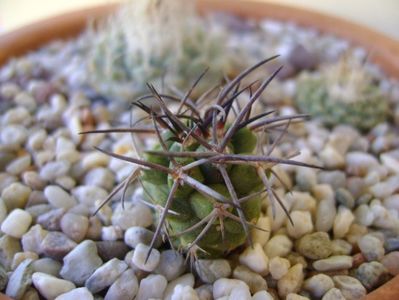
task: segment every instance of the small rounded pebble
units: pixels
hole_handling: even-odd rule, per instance
[[[190,273],[188,273],[183,275],[168,283],[168,284],[165,290],[163,297],[164,300],[171,300],[175,287],[179,285],[184,286],[194,287],[195,281],[194,275]]]
[[[349,300],[354,300],[363,298],[366,294],[367,292],[366,290],[360,282],[360,281],[353,277],[342,275],[338,275],[333,277],[333,280],[335,284],[335,287],[339,289],[344,297]]]
[[[113,284],[118,277],[128,268],[127,264],[123,261],[114,258],[106,263],[95,270],[85,282],[85,286],[93,293],[99,292]]]
[[[177,285],[174,290],[172,295],[170,299],[173,300],[200,300],[197,293],[192,287],[188,286]]]
[[[1,231],[4,233],[16,238],[20,238],[27,232],[32,221],[32,219],[31,215],[27,212],[21,209],[15,209],[10,213],[2,223],[1,226]]]
[[[343,238],[347,233],[348,232],[351,225],[355,218],[351,210],[347,208],[344,206],[339,206],[337,214],[334,221],[333,232],[335,238]]]
[[[270,259],[277,256],[283,257],[287,255],[291,252],[293,245],[292,241],[286,236],[284,235],[275,235],[268,241],[264,248],[266,254],[269,259]]]
[[[130,249],[129,248],[123,241],[97,241],[96,244],[99,256],[105,261],[109,261],[113,258],[123,259]]]
[[[399,253],[398,251],[394,251],[394,252],[389,253],[382,258],[380,262],[383,264],[391,275],[395,276],[399,274]]]
[[[304,289],[308,291],[313,297],[320,298],[329,290],[334,287],[334,283],[332,279],[328,276],[324,274],[317,274],[307,279],[304,283]]]
[[[258,243],[263,246],[265,246],[270,237],[271,227],[271,223],[270,218],[265,216],[261,216],[258,220],[256,224],[256,226],[264,230],[265,231],[260,230],[256,228],[252,229],[251,234],[253,243]]]
[[[154,234],[152,231],[143,227],[135,226],[128,228],[125,232],[124,237],[124,241],[129,247],[134,248],[139,244],[141,243],[149,246],[153,238]],[[162,240],[158,239],[156,244],[155,245],[156,248],[160,246]]]
[[[48,185],[44,190],[44,194],[46,197],[49,203],[56,208],[62,208],[69,209],[73,207],[77,204],[75,199],[65,191],[61,188],[58,186],[52,185]]]
[[[10,275],[5,293],[14,299],[21,299],[24,294],[28,288],[31,284],[31,277],[33,272],[32,265],[32,259],[27,259],[20,264]]]
[[[27,186],[17,182],[13,183],[12,183],[5,188],[2,192],[1,197],[3,199],[4,203],[6,206],[8,211],[11,211],[16,208],[24,208],[29,198],[30,192],[31,194],[31,189]]]
[[[63,233],[65,233],[69,238],[78,243],[84,239],[86,235],[89,225],[89,221],[87,217],[85,216],[75,214],[71,213],[67,213],[62,216],[62,217],[60,221],[60,227]]]
[[[265,279],[259,274],[252,271],[246,267],[244,266],[239,265],[234,269],[233,274],[233,278],[244,281],[248,286],[252,294],[262,290],[267,290],[267,284]],[[229,276],[224,276],[227,277]]]
[[[98,256],[96,244],[90,240],[85,240],[78,245],[63,258],[63,265],[60,274],[63,278],[68,280],[80,286],[84,284],[87,279],[92,275],[94,271],[101,267],[103,263],[102,259]]]
[[[58,161],[54,161],[46,163],[40,170],[40,175],[42,179],[49,181],[55,180],[57,178],[63,176],[67,174],[71,166],[69,162],[65,160],[62,160]]]
[[[77,245],[74,241],[70,240],[66,235],[60,232],[49,232],[42,241],[40,245],[40,249],[39,253],[43,253],[49,257],[59,260],[63,258],[67,254]]]
[[[341,256],[332,256],[328,258],[315,261],[312,266],[318,271],[327,271],[342,270],[349,269],[352,267],[353,263],[353,258],[350,256],[339,255]]]
[[[43,297],[49,300],[54,299],[58,296],[65,293],[75,289],[75,285],[71,282],[66,280],[60,279],[50,275],[43,273],[37,272],[32,274],[32,282],[35,287]]]
[[[40,245],[43,240],[47,234],[48,232],[41,227],[41,225],[37,224],[30,228],[28,232],[27,232],[23,235],[21,240],[22,246],[24,251],[31,251],[36,253],[40,253]]]
[[[298,264],[293,266],[292,266],[284,276],[280,279],[279,279],[277,284],[278,290],[278,294],[282,297],[286,297],[288,294],[293,293],[298,293],[302,285],[304,278],[303,268],[302,264]]]
[[[385,253],[383,246],[383,243],[377,238],[369,234],[362,237],[358,240],[358,246],[360,250],[366,259],[369,261],[377,260],[378,261],[382,259]]]
[[[185,269],[185,260],[182,254],[171,249],[169,249],[161,252],[160,256],[160,260],[155,272],[162,275],[169,281],[173,280],[182,275]]]
[[[234,279],[221,278],[214,283],[213,288],[213,295],[214,299],[216,299],[227,296],[231,297],[232,299],[251,299],[250,296],[249,288],[244,282],[240,280]],[[232,295],[234,293],[238,293],[239,292],[246,293],[246,298],[233,298]],[[238,290],[238,292],[236,292],[233,290]],[[248,297],[249,294],[249,298]]]
[[[278,280],[282,278],[288,271],[290,267],[290,263],[288,259],[282,258],[277,256],[272,258],[269,262],[269,267],[270,273],[273,278],[273,279]]]
[[[365,288],[369,291],[381,285],[390,279],[390,274],[389,276],[388,271],[383,264],[379,262],[373,261],[371,262],[366,262],[359,266],[355,272],[355,276],[362,284]]]
[[[322,298],[322,300],[346,300],[345,298],[342,294],[340,290],[336,288],[331,288]]]
[[[224,259],[213,259],[215,260],[207,259],[200,259],[195,262],[195,269],[197,273],[201,280],[205,283],[212,283],[221,278],[228,278],[231,273],[231,269],[230,265],[228,261]]]
[[[94,300],[94,298],[90,291],[85,287],[80,287],[82,288],[77,288],[70,291],[62,294],[56,297],[55,300],[74,300],[78,299],[85,300]]]
[[[305,235],[297,241],[296,249],[299,253],[308,258],[313,260],[322,259],[328,257],[332,253],[332,249],[331,242],[327,233],[323,232],[317,232]]]
[[[336,195],[335,195],[337,203],[343,205],[348,208],[352,210],[355,204],[355,200],[351,194],[347,189],[342,188],[338,188],[336,191]]]
[[[274,299],[272,295],[266,291],[260,291],[256,293],[252,296],[252,300],[272,300]]]
[[[334,256],[339,255],[350,255],[352,251],[352,245],[348,242],[344,240],[340,239],[336,239],[331,241],[331,245],[332,253],[330,253]]]
[[[167,280],[161,275],[155,275],[151,274],[144,278],[140,281],[140,284],[139,289],[135,299],[138,300],[145,300],[153,298],[154,299],[160,299],[163,297],[167,284]]]
[[[44,257],[33,261],[32,266],[34,272],[39,272],[48,274],[57,277],[59,277],[62,266],[60,262],[53,259]]]
[[[138,292],[139,286],[138,281],[133,270],[129,269],[122,273],[120,277],[111,285],[106,294],[104,300],[112,300],[116,299],[121,300],[130,300],[134,298]]]
[[[132,260],[135,265],[139,268],[145,271],[150,272],[154,270],[157,266],[160,260],[160,254],[158,250],[156,249],[151,249],[151,252],[149,246],[142,244],[138,244],[135,249],[134,254]],[[148,255],[148,260],[147,258]]]
[[[260,244],[254,244],[251,248],[251,246],[245,249],[243,253],[240,255],[239,259],[240,263],[246,266],[250,269],[262,275],[266,275],[268,272],[268,264],[269,260]]]
[[[287,225],[287,229],[288,235],[296,239],[301,237],[304,235],[313,231],[313,224],[310,212],[308,211],[293,211],[290,215],[294,226],[290,221]]]

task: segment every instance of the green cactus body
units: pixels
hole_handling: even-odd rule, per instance
[[[332,126],[340,124],[348,124],[365,131],[386,120],[388,113],[388,102],[377,85],[373,83],[372,78],[367,74],[363,66],[354,63],[350,63],[345,60],[336,65],[327,67],[318,74],[302,74],[298,82],[296,98],[296,102],[300,110],[320,119],[326,126]]]
[[[216,200],[197,191],[185,184],[178,187],[173,203],[170,209],[180,215],[168,214],[167,221],[171,236],[187,229],[207,217],[218,204]],[[199,242],[198,246],[204,250],[211,256],[219,256],[230,251],[244,243],[246,238],[245,232],[239,221],[225,218],[223,221],[216,219],[207,233]],[[260,190],[262,183],[258,176],[254,167],[247,165],[236,165],[226,168],[238,195],[243,197]],[[147,172],[155,172],[151,170],[143,173],[142,180],[148,199],[164,206],[173,181],[172,176],[149,176]],[[191,169],[188,175],[207,185],[230,200],[229,191],[223,182],[223,178],[217,169],[216,165],[210,163]],[[239,149],[240,153],[247,150],[252,154],[256,144],[256,136],[247,129],[241,130],[232,137],[232,146],[228,149]],[[258,195],[242,203],[242,209],[246,218],[250,222],[255,223],[259,217],[262,196]],[[173,239],[174,245],[179,248],[187,248],[200,233],[204,226]],[[205,151],[202,146],[185,149],[179,142],[175,142],[168,147],[171,152],[190,151]],[[147,157],[148,161],[161,163],[166,166],[165,157],[152,155]],[[176,163],[183,165],[193,162],[194,158],[176,158]],[[226,210],[238,217],[232,206]],[[169,166],[172,167],[172,162],[168,161]],[[160,149],[159,144],[154,149]]]

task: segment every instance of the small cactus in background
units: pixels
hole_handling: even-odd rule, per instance
[[[308,113],[314,117],[320,118],[321,121],[328,126],[333,126],[339,124],[348,124],[363,130],[369,130],[377,124],[386,120],[388,113],[388,102],[379,87],[373,81],[372,77],[360,62],[343,57],[339,62],[325,67],[316,73],[303,73],[299,79],[297,89],[296,102],[302,112]]]
[[[195,12],[195,0],[170,0],[166,1],[152,0],[138,0],[129,2],[120,8],[118,12],[99,28],[90,32],[90,47],[88,56],[87,69],[90,85],[99,92],[115,98],[131,100],[131,96],[145,91],[147,82],[151,82],[159,88],[163,85],[185,89],[205,67],[210,67],[207,78],[208,85],[203,81],[201,85],[209,87],[210,83],[214,84],[229,73],[231,64],[223,46],[223,34],[216,33],[214,29],[207,28],[205,22],[198,17]]]
[[[151,248],[159,235],[163,234],[170,241],[171,245],[194,256],[213,257],[222,256],[250,240],[249,228],[256,227],[256,222],[260,215],[262,202],[267,197],[274,214],[276,202],[283,204],[272,188],[272,178],[279,180],[278,175],[272,170],[275,164],[288,164],[300,166],[310,166],[290,159],[274,157],[271,153],[284,136],[292,119],[303,119],[306,115],[274,117],[272,112],[264,112],[255,116],[250,116],[254,105],[279,70],[260,84],[256,91],[252,92],[253,84],[242,87],[242,80],[251,72],[275,57],[263,61],[248,69],[221,89],[217,97],[207,93],[200,97],[195,101],[191,100],[191,94],[199,80],[189,90],[183,98],[179,99],[179,106],[174,113],[168,107],[167,102],[176,97],[160,95],[152,85],[147,85],[152,93],[137,100],[133,104],[146,112],[147,117],[133,127],[87,132],[85,133],[112,132],[151,133],[157,140],[153,149],[145,152],[142,158],[127,157],[97,149],[111,156],[138,165],[138,169],[110,195],[109,199],[119,190],[135,179],[141,183],[150,206],[156,208],[157,226]],[[268,128],[278,126],[284,126],[274,139],[271,144],[264,144]],[[237,104],[237,97],[245,93],[249,96],[248,102],[240,109]],[[156,101],[156,109],[148,105],[151,98]],[[141,122],[151,122],[143,126]]]

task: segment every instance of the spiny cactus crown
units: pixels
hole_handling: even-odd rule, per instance
[[[112,192],[110,197],[135,178],[141,183],[153,207],[157,208],[158,223],[151,246],[151,250],[156,239],[162,233],[171,241],[171,245],[194,254],[201,248],[203,256],[217,257],[229,252],[247,241],[251,244],[249,228],[254,227],[259,216],[264,192],[268,197],[274,215],[276,202],[280,203],[289,216],[277,194],[272,188],[271,177],[279,178],[272,168],[275,164],[285,164],[301,166],[310,166],[303,163],[294,161],[289,158],[280,158],[270,155],[284,136],[291,121],[304,119],[307,115],[284,116],[276,117],[271,110],[251,117],[252,108],[263,92],[281,68],[262,82],[253,93],[252,90],[258,81],[243,87],[241,85],[244,78],[254,70],[276,57],[271,57],[246,70],[220,90],[219,94],[215,99],[210,93],[206,93],[195,101],[191,99],[191,93],[203,75],[196,82],[183,98],[159,94],[152,85],[148,85],[151,94],[137,99],[133,105],[147,112],[147,117],[139,121],[131,128],[124,128],[87,132],[86,133],[110,132],[151,133],[159,140],[155,148],[146,152],[143,159],[123,156],[100,149],[103,153],[140,166],[134,174]],[[284,126],[272,144],[265,148],[263,137],[269,129]],[[242,108],[238,107],[237,98],[244,93],[248,93],[249,100]],[[174,114],[166,103],[170,100],[179,102],[179,107]],[[157,108],[148,103],[150,99],[155,100]],[[231,123],[227,122],[230,114],[234,114]],[[151,126],[138,125],[150,121]]]
[[[91,37],[88,64],[89,79],[93,87],[101,92],[116,98],[128,98],[132,95],[144,92],[146,82],[152,82],[155,86],[159,86],[163,83],[169,86],[176,86],[180,88],[187,88],[199,73],[207,66],[211,66],[210,73],[208,77],[210,82],[222,78],[224,73],[228,73],[231,65],[222,43],[223,35],[210,28],[195,14],[195,1],[189,0],[170,0],[166,1],[152,0],[136,0],[127,3],[98,30],[92,30],[89,36]]]

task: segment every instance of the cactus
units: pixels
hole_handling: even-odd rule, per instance
[[[90,46],[87,65],[87,71],[90,85],[99,92],[118,99],[131,99],[131,96],[143,92],[146,88],[145,84],[150,81],[156,86],[166,85],[172,87],[187,88],[198,74],[206,67],[211,66],[206,82],[202,82],[200,86],[208,86],[220,80],[226,74],[230,73],[231,63],[223,46],[223,34],[218,32],[214,29],[207,28],[205,22],[195,15],[194,0],[170,0],[166,1],[152,0],[134,0],[121,7],[119,11],[97,30],[90,30]],[[164,78],[165,73],[169,75]]]
[[[297,91],[296,102],[302,112],[306,113],[319,118],[322,122],[328,126],[333,126],[339,124],[349,124],[361,130],[365,131],[386,120],[388,113],[388,102],[379,88],[373,81],[372,77],[361,63],[355,60],[345,57],[337,63],[327,66],[315,74],[304,73],[299,77]]]
[[[274,57],[271,57],[246,70],[222,89],[216,99],[207,94],[192,102],[190,95],[198,80],[180,101],[180,105],[175,113],[169,109],[166,100],[175,98],[160,95],[153,86],[149,85],[151,94],[137,100],[134,105],[145,111],[152,126],[137,125],[133,127],[86,132],[87,133],[109,132],[152,133],[158,141],[152,150],[146,151],[142,159],[127,157],[99,149],[110,156],[138,165],[140,167],[128,181],[137,178],[142,185],[150,205],[156,208],[157,226],[151,248],[159,234],[164,234],[170,241],[173,246],[195,255],[207,257],[217,257],[228,253],[246,242],[251,243],[249,230],[256,227],[256,222],[260,215],[262,203],[267,195],[274,214],[276,202],[283,204],[272,188],[272,177],[279,179],[272,167],[277,164],[287,164],[299,166],[310,166],[287,158],[278,158],[270,155],[273,150],[283,137],[292,119],[304,119],[306,115],[274,117],[270,111],[251,117],[251,110],[265,89],[281,68],[260,84],[256,91],[252,92],[253,84],[241,88],[242,80],[250,73]],[[265,151],[264,137],[269,126],[284,126],[284,128]],[[249,101],[237,112],[236,98],[243,93],[248,93]],[[155,109],[145,104],[152,97],[159,108]]]

